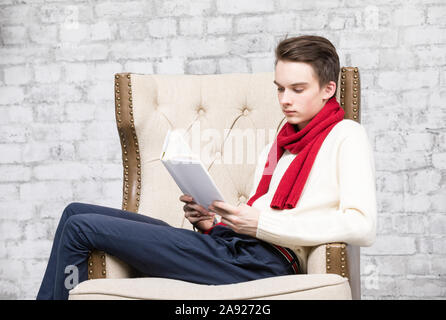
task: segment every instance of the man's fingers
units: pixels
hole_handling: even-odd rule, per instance
[[[183,202],[193,202],[193,198],[191,196],[187,195],[184,195],[184,194],[180,196],[179,200]]]
[[[237,207],[225,202],[221,201],[213,201],[209,209],[217,212],[218,213],[222,212],[223,213],[236,214],[238,213],[238,209]]]

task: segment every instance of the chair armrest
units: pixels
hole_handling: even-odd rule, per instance
[[[349,278],[349,269],[347,257],[347,245],[344,243],[327,243],[312,248],[308,256],[307,267],[307,274],[319,274],[332,273],[340,275],[340,276]]]
[[[129,265],[115,257],[102,251],[94,250],[90,252],[88,260],[88,279],[111,278],[111,279],[122,278],[131,278],[136,277],[140,275],[133,267]]]
[[[348,279],[352,292],[352,296],[354,300],[361,299],[360,263],[360,247],[344,243],[327,243],[312,248],[308,254],[307,265],[307,274],[323,274],[330,273],[337,274]]]

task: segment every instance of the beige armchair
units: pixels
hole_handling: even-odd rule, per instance
[[[226,201],[235,205],[246,202],[253,187],[252,182],[256,161],[222,161],[226,152],[232,147],[231,134],[236,131],[256,132],[257,153],[273,139],[286,120],[279,108],[272,73],[202,75],[149,75],[130,73],[115,74],[115,111],[118,130],[122,148],[123,178],[123,192],[122,209],[148,215],[165,221],[173,226],[193,229],[184,216],[179,197],[182,193],[159,160],[160,152],[168,128],[184,128],[191,136],[198,132],[201,136],[200,154],[211,175],[222,192]],[[308,248],[306,274],[281,276],[227,285],[203,285],[170,279],[143,277],[131,267],[107,253],[92,251],[89,258],[89,280],[80,283],[71,291],[68,299],[360,299],[360,260],[359,247],[343,243],[331,243]],[[354,67],[342,67],[338,82],[337,99],[345,111],[345,118],[360,122],[360,82],[358,69]],[[222,138],[208,143],[201,133],[213,131]]]

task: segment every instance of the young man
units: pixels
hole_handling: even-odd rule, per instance
[[[282,275],[306,272],[307,247],[329,242],[346,242],[357,245],[369,245],[374,241],[375,233],[376,205],[373,156],[364,128],[356,122],[343,119],[344,113],[334,97],[339,70],[339,61],[334,47],[327,39],[315,36],[302,36],[281,41],[276,50],[275,84],[277,85],[279,102],[287,120],[274,142],[265,147],[259,158],[254,177],[254,186],[247,204],[238,206],[216,201],[208,208],[201,207],[186,195],[181,196],[186,217],[200,232],[171,227],[165,222],[132,212],[89,204],[71,203],[65,208],[57,228],[48,264],[37,299],[67,299],[69,289],[65,284],[67,267],[78,269],[79,283],[87,279],[87,257],[89,250],[96,249],[106,252],[131,265],[145,276],[169,278],[204,284],[226,284]],[[215,223],[215,214],[221,215],[221,223]]]

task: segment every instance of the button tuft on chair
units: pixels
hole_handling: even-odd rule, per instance
[[[243,111],[243,115],[246,116],[250,113],[249,112],[248,108],[245,108]]]

